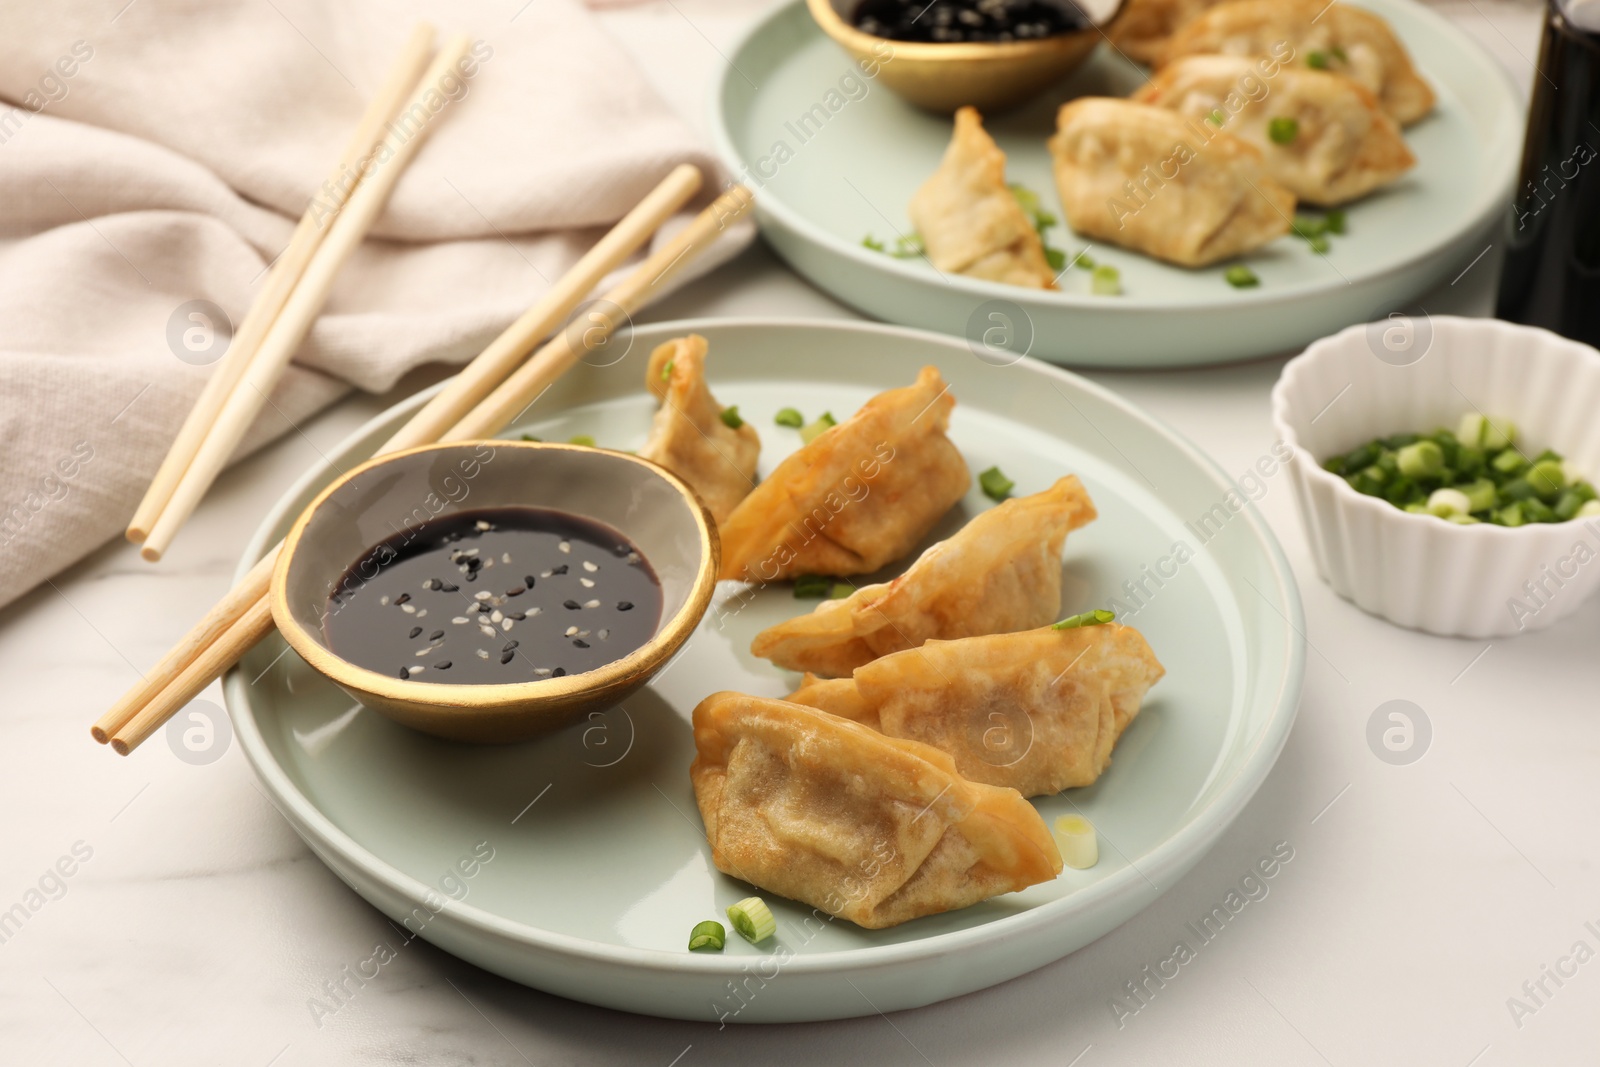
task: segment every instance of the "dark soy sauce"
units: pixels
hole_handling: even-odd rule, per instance
[[[1509,246],[1502,274],[1496,315],[1506,320],[1543,327],[1590,344],[1600,344],[1600,38],[1569,23],[1559,0],[1549,0],[1528,120],[1520,180],[1511,211]]]
[[[580,674],[622,658],[648,642],[655,634],[663,605],[659,580],[646,559],[624,535],[602,523],[560,511],[529,506],[470,510],[422,523],[375,546],[351,565],[330,596],[324,631],[329,648],[352,663],[392,677],[445,684],[507,684]]]
[[[854,10],[851,22],[863,32],[894,40],[931,43],[996,42],[1031,40],[1087,29],[1090,22],[1070,0],[880,0],[862,0]]]

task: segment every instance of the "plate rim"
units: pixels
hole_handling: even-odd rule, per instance
[[[1284,550],[1258,509],[1247,499],[1241,511],[1270,571],[1284,606],[1285,650],[1272,709],[1239,769],[1202,809],[1191,808],[1187,823],[1152,849],[1141,867],[1133,864],[1072,894],[979,925],[897,943],[789,956],[785,971],[815,974],[851,973],[918,961],[989,943],[1016,940],[1053,925],[1058,911],[1087,912],[1106,905],[1156,874],[1185,866],[1209,849],[1249,802],[1273,768],[1297,718],[1305,671],[1304,609],[1298,587]],[[224,702],[245,757],[278,808],[302,837],[314,833],[313,853],[338,874],[319,849],[326,848],[369,879],[406,901],[422,901],[430,887],[389,864],[333,822],[296,784],[271,753],[251,702],[242,667],[235,665],[224,679]],[[735,977],[745,973],[747,955],[715,956],[608,944],[511,921],[480,906],[447,899],[442,911],[467,927],[521,949],[641,971]],[[908,327],[840,319],[748,316],[732,318],[698,317],[634,326],[635,334],[706,332],[721,328],[835,331],[888,335],[965,353],[967,347],[957,338]],[[1211,475],[1220,490],[1233,486],[1225,470],[1186,436],[1108,388],[1043,360],[1025,357],[1018,362],[1105,401],[1172,442]],[[237,582],[271,545],[273,534],[291,505],[327,474],[329,464],[318,461],[285,490],[251,536],[234,575]],[[381,411],[341,440],[329,454],[339,455],[420,405],[449,382],[448,378]]]
[[[1394,264],[1349,283],[1343,277],[1282,287],[1261,287],[1233,292],[1225,305],[1197,299],[1177,303],[1150,297],[1119,295],[1111,308],[1105,298],[1081,293],[1032,289],[955,274],[929,275],[926,270],[865,249],[827,232],[760,186],[754,191],[757,219],[766,214],[826,254],[839,255],[870,271],[885,272],[903,283],[938,289],[950,288],[978,300],[1008,299],[1014,303],[1060,311],[1114,312],[1120,308],[1144,314],[1184,315],[1274,308],[1338,291],[1337,284],[1376,284],[1413,271],[1469,235],[1491,225],[1516,187],[1520,161],[1512,154],[1486,160],[1500,171],[1481,184],[1476,204],[1453,228]],[[774,7],[735,38],[712,92],[710,124],[714,150],[736,179],[751,173],[749,164],[735,145],[723,103],[738,74],[736,62],[746,48],[777,21],[805,11],[806,0],[788,0]],[[1494,71],[1515,122],[1524,121],[1517,115],[1521,97],[1509,73],[1484,47],[1451,20],[1414,0],[1356,0],[1356,5],[1371,10],[1392,4],[1433,22],[1429,31],[1452,42],[1481,65]],[[1062,219],[1068,233],[1076,234]]]

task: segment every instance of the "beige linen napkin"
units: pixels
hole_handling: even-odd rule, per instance
[[[323,314],[241,451],[259,446],[353,386],[381,392],[420,362],[469,359],[571,264],[593,240],[679,162],[696,162],[718,184],[713,162],[576,0],[459,4],[377,0],[0,0],[0,547],[0,605],[120,533],[220,351],[200,301],[209,301],[237,324],[417,19],[474,36],[478,70],[443,113],[366,244],[348,263]],[[724,240],[720,259],[739,245]]]

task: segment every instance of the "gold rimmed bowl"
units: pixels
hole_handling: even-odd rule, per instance
[[[807,0],[809,11],[822,30],[882,84],[912,104],[939,114],[950,114],[962,106],[972,106],[987,114],[1017,106],[1069,75],[1084,62],[1104,36],[1104,28],[1121,10],[1120,0],[1112,12],[1082,30],[1023,41],[930,43],[900,41],[865,33],[850,23],[851,14],[861,0]],[[1084,10],[1070,0],[1058,0],[1064,8]],[[1092,23],[1096,21],[1093,11],[1083,12]]]
[[[410,728],[453,740],[492,743],[520,741],[558,728],[589,713],[611,707],[647,683],[688,639],[709,607],[721,554],[713,521],[691,488],[662,467],[631,454],[574,445],[496,440],[431,445],[385,455],[353,469],[325,488],[301,515],[288,533],[272,579],[271,606],[279,631],[305,661],[361,703]],[[371,548],[422,522],[467,510],[535,506],[569,513],[609,526],[624,535],[648,561],[660,582],[663,608],[654,635],[634,652],[584,673],[504,684],[450,684],[404,679],[360,666],[331,649],[323,624],[331,596]]]

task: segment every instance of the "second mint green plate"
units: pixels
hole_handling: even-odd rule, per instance
[[[1405,132],[1418,164],[1406,178],[1348,207],[1349,230],[1323,258],[1290,235],[1243,258],[1262,280],[1258,289],[1233,290],[1222,277],[1226,264],[1192,271],[1096,242],[1091,256],[1120,269],[1124,296],[1089,295],[1087,271],[1068,270],[1054,294],[939,273],[924,259],[901,260],[861,247],[866,234],[888,242],[911,231],[905,208],[912,194],[936,167],[950,137],[951,121],[913,108],[861,73],[813,23],[802,2],[787,4],[757,26],[730,55],[717,92],[714,124],[720,150],[739,179],[755,190],[757,216],[766,239],[800,274],[841,300],[879,319],[966,337],[976,345],[987,335],[1014,350],[1077,367],[1160,367],[1233,361],[1293,350],[1353,323],[1380,318],[1455,276],[1489,245],[1508,213],[1522,138],[1522,105],[1500,65],[1450,21],[1410,0],[1363,0],[1390,22],[1439,97],[1436,111]],[[1019,110],[996,117],[986,125],[1008,155],[1008,180],[1027,185],[1060,217],[1046,146],[1059,104],[1080,94],[1125,96],[1145,80],[1144,72],[1103,45],[1071,79]],[[1071,256],[1088,244],[1061,226],[1051,231],[1054,243]]]

